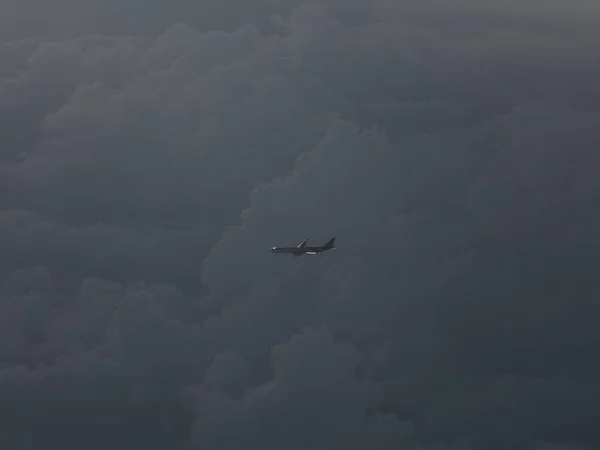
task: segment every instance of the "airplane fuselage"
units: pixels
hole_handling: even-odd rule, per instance
[[[334,246],[335,238],[331,238],[327,243],[322,246],[306,246],[307,239],[297,246],[295,247],[272,247],[270,251],[273,253],[282,254],[291,254],[294,256],[299,256],[307,254],[310,255],[315,255],[322,252],[336,248]]]
[[[277,253],[285,253],[298,255],[305,254],[314,254],[322,252],[326,250],[321,247],[273,247],[270,252]]]

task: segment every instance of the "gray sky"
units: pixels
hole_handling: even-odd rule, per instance
[[[600,152],[600,61],[597,56],[600,7],[590,1],[455,2],[326,0],[120,2],[0,1],[0,444],[7,449],[173,450],[232,449],[588,450],[600,447],[600,383],[597,268],[600,252]],[[335,235],[338,249],[310,259],[269,254],[271,245],[322,244]]]

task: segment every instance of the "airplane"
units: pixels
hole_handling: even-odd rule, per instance
[[[305,254],[310,255],[315,255],[318,253],[333,249],[335,249],[334,244],[336,238],[332,237],[327,243],[322,246],[306,246],[308,239],[306,239],[296,247],[274,247],[269,250],[273,253],[280,253],[291,254],[295,257],[297,257]]]

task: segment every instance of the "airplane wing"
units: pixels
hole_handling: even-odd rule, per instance
[[[301,248],[305,246],[308,240],[309,239],[306,239],[296,247]]]

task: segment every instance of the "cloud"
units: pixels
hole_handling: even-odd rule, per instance
[[[174,4],[160,19],[150,4],[126,36],[120,31],[130,18],[104,16],[136,5],[98,5],[98,15],[49,16],[47,24],[64,24],[61,38],[45,39],[23,27],[34,15],[15,20],[0,51],[0,405],[0,436],[10,448],[32,448],[48,443],[66,448],[239,448],[250,444],[267,448],[360,448],[469,449],[473,448],[582,449],[598,447],[598,392],[596,279],[599,115],[595,54],[597,7],[579,2],[580,12],[538,2],[510,3],[484,10],[468,0],[452,7],[435,2],[277,2],[227,16],[218,8],[197,23],[190,12],[210,5]],[[315,257],[289,258],[267,252],[272,245],[319,244],[336,235],[338,249]]]
[[[121,36],[160,35],[165,28],[174,23],[185,21],[195,27],[204,31],[220,30],[231,31],[247,23],[260,23],[268,28],[270,14],[286,14],[294,2],[255,0],[245,3],[228,0],[223,1],[205,0],[200,1],[176,0],[167,6],[161,1],[123,3],[111,0],[86,0],[82,1],[62,0],[51,5],[39,0],[26,0],[21,2],[7,1],[0,5],[0,25],[2,29],[0,37],[13,39],[18,38],[55,38],[74,37],[83,34],[100,34]]]
[[[596,232],[582,229],[583,210],[592,211],[592,198],[573,196],[563,181],[577,179],[581,160],[593,165],[593,139],[564,155],[565,140],[594,135],[596,117],[561,109],[522,107],[453,140],[418,134],[393,143],[378,131],[362,131],[347,122],[336,122],[319,146],[297,161],[292,177],[255,190],[251,209],[244,212],[242,225],[229,230],[205,262],[205,282],[223,305],[223,314],[207,322],[207,333],[255,360],[274,342],[287,341],[307,323],[324,326],[368,356],[354,373],[380,382],[372,385],[393,399],[362,404],[358,409],[391,410],[418,423],[415,439],[438,441],[468,436],[475,445],[529,446],[539,439],[570,439],[591,445],[595,440],[583,417],[596,416],[582,400],[570,402],[561,413],[553,409],[562,427],[533,419],[536,402],[563,403],[565,389],[577,398],[591,387],[579,377],[598,371],[593,354],[597,339],[593,323],[597,310],[593,300],[593,272],[586,240]],[[335,255],[325,254],[320,260],[286,261],[266,253],[268,246],[304,234],[325,240],[324,229],[336,234],[340,243]],[[492,129],[499,147],[492,157],[473,157],[481,138]],[[513,431],[497,435],[490,424],[499,422]],[[418,182],[425,169],[426,164],[435,183]],[[575,421],[566,418],[582,407],[586,412]],[[313,403],[311,411],[322,410],[324,401],[321,397]],[[576,215],[560,211],[579,202]],[[344,436],[339,434],[330,445],[345,445]],[[567,375],[570,380],[567,387],[555,378]],[[326,448],[326,433],[314,437]],[[457,385],[449,391],[440,379]],[[443,156],[451,148],[453,162]],[[518,427],[512,420],[515,414],[522,421]],[[407,389],[415,391],[406,403]],[[260,338],[248,340],[258,329]],[[432,388],[442,399],[431,398]],[[459,363],[460,373],[449,370]],[[516,378],[504,379],[505,370]],[[428,382],[412,385],[422,377]],[[283,396],[287,387],[277,386]],[[519,145],[526,141],[527,153]],[[556,211],[542,223],[549,211]],[[478,407],[468,398],[477,398]],[[561,254],[569,255],[568,264]]]
[[[362,448],[366,445],[375,445],[379,448],[392,448],[412,435],[412,425],[399,423],[393,416],[379,416],[366,423],[363,410],[368,403],[369,385],[351,382],[357,357],[351,353],[333,345],[330,333],[314,330],[296,336],[284,345],[275,346],[272,350],[273,380],[260,388],[247,392],[243,401],[234,404],[213,393],[203,398],[200,418],[194,425],[192,434],[197,437],[199,445],[208,448],[239,448],[248,442],[270,449],[282,446],[289,448],[327,448],[344,444],[347,448]],[[229,429],[235,429],[237,433],[229,433]]]

